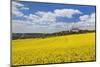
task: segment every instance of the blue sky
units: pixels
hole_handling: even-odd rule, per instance
[[[95,6],[84,6],[86,5],[82,6],[84,5],[80,5],[66,4],[62,4],[52,3],[54,4],[48,3],[34,2],[27,2],[23,1],[21,2],[20,0],[20,3],[24,4],[25,6],[30,8],[30,11],[27,12],[30,13],[37,11],[54,11],[56,9],[65,9],[65,8],[69,9],[67,8],[71,9],[69,8],[74,9],[78,9],[86,14],[90,14],[95,11]]]
[[[12,4],[12,16],[13,32],[20,33],[50,33],[66,30],[70,30],[73,26],[77,27],[84,27],[84,29],[88,29],[93,28],[94,30],[95,22],[95,6],[91,6],[79,5],[66,4],[48,3],[35,2],[19,1],[13,1]],[[35,29],[39,29],[38,31]],[[80,25],[85,24],[82,26]],[[29,31],[24,31],[27,30]],[[83,28],[79,28],[81,29]],[[88,27],[85,27],[86,26]]]

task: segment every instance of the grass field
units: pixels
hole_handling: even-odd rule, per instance
[[[22,65],[37,64],[42,64],[57,63],[72,62],[87,61],[93,61],[97,60],[95,58],[95,33],[86,33],[84,34],[77,34],[71,35],[59,36],[46,38],[42,39],[43,38],[31,39],[26,39],[12,40],[12,65]]]

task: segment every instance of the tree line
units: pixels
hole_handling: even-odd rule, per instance
[[[78,34],[82,33],[95,32],[94,30],[88,31],[90,30],[79,30],[78,32],[72,31],[64,31],[53,33],[12,33],[12,38],[13,40],[17,39],[21,39],[32,38],[45,38],[55,36],[61,36],[65,35]]]

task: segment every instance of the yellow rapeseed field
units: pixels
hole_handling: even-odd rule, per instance
[[[42,64],[57,63],[73,62],[88,61],[93,61],[97,60],[95,58],[95,33],[87,33],[83,34],[78,34],[68,35],[60,36],[45,38],[44,39],[40,38],[26,39],[12,40],[12,65],[23,65],[38,64]]]

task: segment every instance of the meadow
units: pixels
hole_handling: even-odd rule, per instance
[[[95,51],[95,33],[85,33],[83,34],[77,34],[69,35],[59,36],[46,38],[42,39],[44,38],[38,38],[22,39],[12,40],[12,65],[29,65],[34,64],[32,65],[37,64],[47,64],[58,63],[73,62],[89,61],[94,61],[96,60]]]

